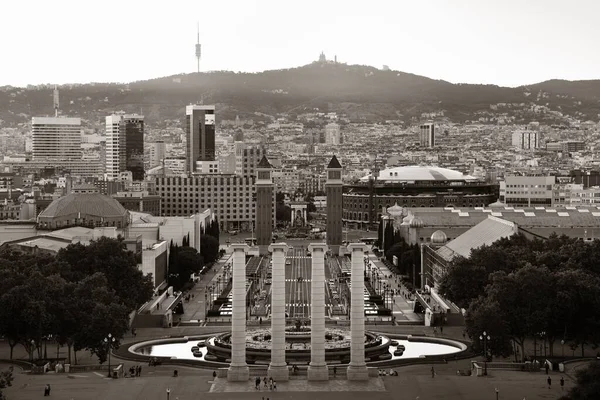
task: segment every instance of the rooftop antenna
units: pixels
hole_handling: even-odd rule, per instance
[[[197,43],[195,46],[195,52],[197,60],[197,71],[199,74],[200,70],[200,66],[201,50],[201,45],[199,39],[199,23],[198,21],[197,34]]]
[[[53,104],[55,113],[55,117],[58,117],[59,101],[59,91],[57,86],[56,84],[53,93]]]

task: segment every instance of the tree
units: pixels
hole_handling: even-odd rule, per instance
[[[88,246],[81,244],[71,244],[57,253],[57,260],[64,262],[70,267],[68,271],[60,272],[69,281],[79,281],[97,272],[103,273],[107,279],[108,287],[114,290],[119,300],[132,312],[152,297],[153,289],[153,284],[151,275],[144,276],[143,272],[138,268],[135,256],[132,252],[127,250],[125,244],[122,239],[114,239],[103,237],[97,240],[93,240]]]
[[[276,219],[279,224],[280,221],[285,224],[289,223],[290,219],[291,221],[291,216],[292,212],[291,207],[288,206],[282,203],[277,203],[276,206]]]
[[[205,263],[211,263],[216,261],[218,257],[219,253],[219,243],[216,238],[215,238],[210,235],[201,235],[201,249],[200,253],[203,258]]]
[[[576,371],[576,386],[575,386],[569,390],[568,394],[560,398],[560,400],[594,400],[600,398],[600,361],[595,361],[590,363],[588,367]]]
[[[484,349],[483,342],[480,338],[484,331],[491,339],[486,343],[488,354],[498,356],[507,357],[512,353],[512,349],[510,341],[511,337],[509,327],[502,317],[504,313],[499,303],[485,298],[481,298],[473,303],[465,319],[468,336],[473,339],[473,349],[478,353],[483,353]]]
[[[8,370],[4,371],[0,371],[0,400],[6,400],[6,398],[3,393],[3,389],[12,386],[13,376],[13,369],[11,366]]]
[[[439,290],[441,294],[462,308],[467,309],[472,301],[480,296],[483,292],[485,287],[488,283],[488,278],[489,274],[483,266],[476,264],[469,259],[458,257],[451,265],[446,273],[442,278]]]

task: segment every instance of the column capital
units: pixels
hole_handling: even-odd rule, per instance
[[[237,251],[244,251],[246,254],[249,249],[249,247],[247,244],[243,243],[235,243],[231,245],[231,246],[234,252]]]
[[[285,243],[276,243],[269,245],[268,250],[268,251],[273,253],[280,250],[286,252],[289,248],[289,246]]]
[[[360,251],[363,253],[368,250],[368,246],[366,244],[362,243],[351,243],[346,247],[352,252],[356,251]]]
[[[325,252],[329,249],[328,248],[327,244],[323,243],[310,243],[308,247],[309,251],[312,253],[316,251],[320,251]]]

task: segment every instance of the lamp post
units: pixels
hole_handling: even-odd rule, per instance
[[[487,376],[487,342],[491,339],[489,335],[484,331],[483,331],[482,335],[479,336],[479,339],[483,341],[484,349],[484,376]]]
[[[104,337],[104,341],[107,346],[108,362],[108,377],[111,377],[111,350],[113,343],[114,345],[115,339],[110,332],[105,339]]]
[[[495,388],[496,400],[500,399],[499,398],[499,389],[497,388]]]
[[[565,340],[563,340],[565,339],[561,340],[562,354],[562,358],[564,358],[564,348]]]
[[[171,399],[170,398],[170,388],[167,388],[166,390],[167,400]]]
[[[30,354],[31,362],[33,362],[34,356],[35,344],[35,340],[32,339],[30,342],[31,346],[31,352]]]
[[[207,305],[208,297],[206,292],[204,295],[205,302],[204,300],[204,311],[205,319],[206,321],[207,311]]]

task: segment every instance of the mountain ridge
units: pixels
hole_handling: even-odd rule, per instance
[[[345,114],[353,121],[377,121],[383,119],[400,119],[407,123],[419,120],[425,114],[442,115],[457,123],[497,117],[488,115],[496,104],[524,104],[518,112],[508,112],[519,121],[534,118],[539,111],[529,113],[526,108],[547,107],[549,120],[560,119],[559,114],[597,121],[600,113],[600,80],[572,81],[555,79],[513,88],[489,84],[456,84],[400,71],[378,69],[372,66],[314,62],[300,67],[254,73],[219,71],[173,75],[128,83],[98,83],[59,85],[62,114],[77,116],[94,121],[113,111],[144,112],[149,122],[159,124],[166,119],[183,119],[185,104],[201,102],[219,105],[219,119],[232,119],[237,115],[250,118],[258,113],[271,115],[282,114],[299,114],[315,110]],[[0,88],[0,118],[8,125],[22,123],[34,115],[52,114],[51,88],[33,89],[6,87]]]

